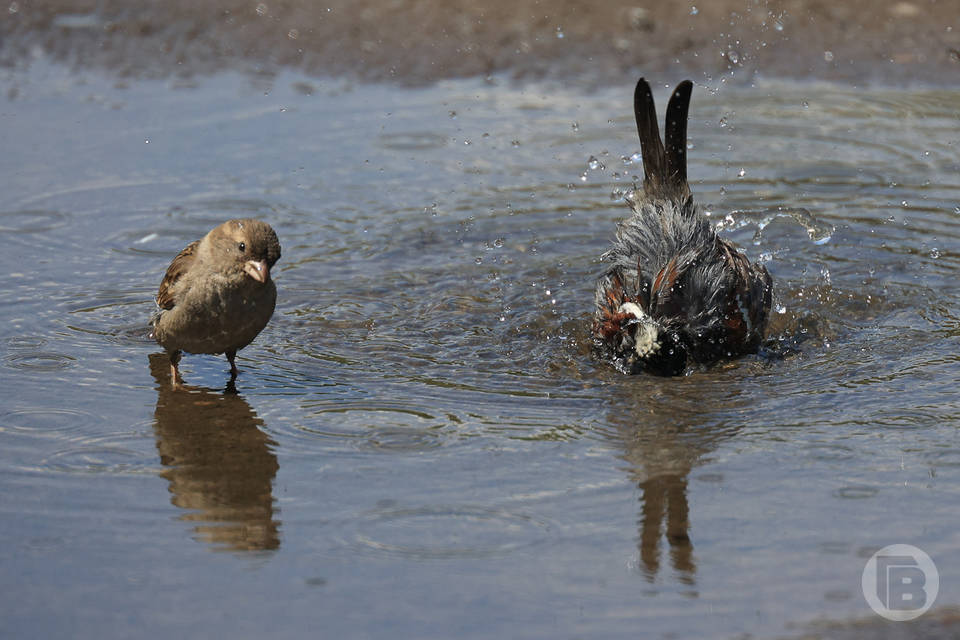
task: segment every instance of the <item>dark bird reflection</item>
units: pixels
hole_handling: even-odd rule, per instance
[[[667,544],[670,565],[681,583],[694,585],[697,566],[690,534],[691,521],[687,492],[689,475],[704,456],[718,447],[721,441],[734,435],[735,430],[727,428],[719,412],[706,413],[698,401],[685,397],[683,389],[666,385],[657,393],[650,393],[650,388],[626,390],[609,418],[617,430],[616,435],[623,448],[628,473],[641,490],[637,541],[640,569],[649,582],[654,582],[661,571],[664,539]]]
[[[168,480],[172,504],[186,511],[180,519],[197,523],[194,529],[200,539],[212,545],[215,550],[258,551],[278,549],[280,543],[279,526],[272,493],[272,484],[279,466],[272,448],[275,444],[261,429],[263,422],[244,399],[230,386],[223,392],[188,386],[171,388],[169,361],[165,354],[150,355],[150,370],[157,383],[158,394],[154,426],[160,459],[165,468],[161,475]]]

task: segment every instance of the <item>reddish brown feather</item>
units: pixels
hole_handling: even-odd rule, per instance
[[[156,302],[159,307],[163,309],[168,310],[175,306],[175,301],[173,297],[173,288],[176,283],[189,269],[195,259],[196,251],[201,241],[194,241],[185,247],[173,260],[169,266],[161,283],[156,298]]]
[[[632,317],[632,314],[620,312],[620,307],[626,302],[631,302],[630,298],[625,294],[623,284],[618,273],[611,278],[610,285],[605,292],[605,302],[600,311],[600,317],[595,321],[594,332],[605,340],[611,340],[620,330],[622,321]]]
[[[685,311],[682,307],[682,299],[678,298],[673,295],[676,289],[680,272],[676,255],[667,264],[655,277],[651,295],[652,301],[659,315],[663,317],[679,317],[685,315]]]
[[[728,306],[724,319],[724,324],[728,330],[727,339],[728,343],[738,344],[744,342],[747,338],[748,329],[744,319],[744,315],[739,303],[736,298],[730,300]]]

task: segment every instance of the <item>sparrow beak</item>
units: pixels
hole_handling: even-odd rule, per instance
[[[265,261],[257,261],[249,260],[244,265],[244,271],[255,280],[261,283],[265,283],[270,278],[269,267]]]

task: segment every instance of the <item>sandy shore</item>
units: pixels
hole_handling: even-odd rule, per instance
[[[426,0],[332,0],[322,4],[306,0],[225,1],[217,4],[179,0],[160,3],[113,0],[11,0],[0,22],[0,60],[9,65],[24,64],[40,50],[73,65],[107,68],[125,75],[195,75],[229,68],[266,74],[284,66],[317,75],[344,75],[414,84],[445,78],[505,73],[517,78],[549,78],[593,84],[622,83],[624,77],[665,72],[715,78],[726,73],[741,81],[754,76],[833,79],[861,83],[865,82],[954,84],[960,77],[960,13],[956,0],[710,0],[615,2],[500,0],[479,2]]]

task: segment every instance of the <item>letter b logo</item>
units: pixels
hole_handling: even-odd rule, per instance
[[[865,599],[874,611],[885,618],[897,621],[906,621],[920,616],[932,606],[939,590],[939,574],[931,558],[923,551],[910,545],[894,544],[877,551],[868,561],[862,574],[862,587]]]

